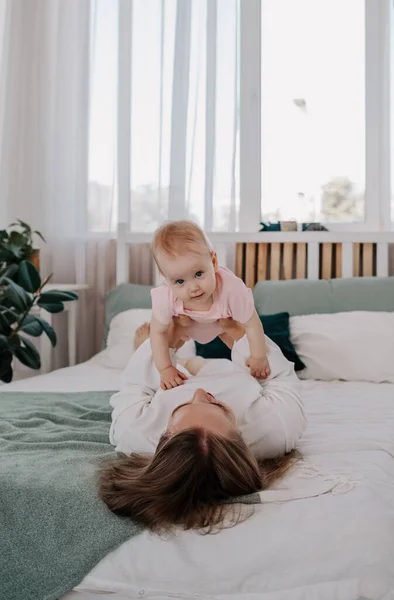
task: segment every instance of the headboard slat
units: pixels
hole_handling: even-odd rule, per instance
[[[306,279],[307,252],[307,243],[296,243],[296,279]]]
[[[341,278],[342,276],[342,262],[343,258],[342,245],[341,243],[336,243],[335,246],[335,277],[337,278]]]
[[[374,269],[374,244],[370,243],[364,243],[362,246],[362,276],[372,276]]]
[[[281,264],[281,243],[270,243],[271,248],[270,265],[270,280],[280,280]]]
[[[253,288],[256,282],[256,243],[246,243],[246,271],[245,282],[248,287]]]
[[[322,243],[321,246],[321,261],[320,278],[327,280],[331,278],[332,274],[332,256],[333,244],[329,243]]]
[[[292,243],[283,243],[283,277],[286,281],[293,278],[293,266],[294,244]]]
[[[361,244],[359,243],[354,243],[353,248],[353,277],[359,277],[360,275],[360,262]]]
[[[267,280],[267,274],[268,252],[268,243],[258,243],[258,253],[257,276],[257,281]]]

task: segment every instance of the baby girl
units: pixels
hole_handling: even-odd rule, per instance
[[[264,331],[259,317],[255,309],[251,290],[227,268],[219,266],[217,257],[203,231],[194,223],[187,221],[167,222],[155,232],[152,247],[153,256],[165,282],[152,290],[152,321],[150,331],[153,358],[161,377],[161,388],[168,389],[181,385],[186,376],[172,365],[169,352],[168,335],[174,317],[181,317],[181,324],[187,325],[187,335],[200,343],[207,343],[224,332],[222,320],[230,317],[243,325],[249,342],[251,355],[245,364],[250,368],[251,375],[265,379],[270,373],[266,350]]]

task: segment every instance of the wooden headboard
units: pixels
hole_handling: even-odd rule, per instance
[[[313,267],[313,276],[311,272],[311,248],[307,242],[238,242],[236,248],[235,273],[243,279],[248,287],[253,287],[259,281],[269,280],[312,279],[324,279],[339,278],[343,276],[343,244],[334,242],[323,242],[317,244],[317,255],[313,256],[316,263]],[[352,243],[351,269],[347,268],[346,276],[354,277],[369,276],[388,274],[388,257],[383,258],[383,264],[378,268],[377,260],[378,250],[378,244],[371,242]],[[316,254],[316,248],[312,249]]]
[[[268,232],[254,233],[220,232],[207,234],[218,255],[220,264],[227,266],[243,279],[249,287],[253,287],[257,281],[287,279],[326,279],[342,277],[381,276],[389,276],[389,253],[390,245],[394,245],[394,232],[328,232],[313,231],[309,232]],[[126,223],[119,223],[116,240],[116,277],[117,283],[132,281],[140,283],[154,283],[157,279],[157,272],[149,252],[149,245],[152,234],[131,233]]]

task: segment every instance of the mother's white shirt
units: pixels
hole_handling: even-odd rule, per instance
[[[160,377],[152,359],[150,340],[145,341],[133,355],[123,374],[121,390],[111,397],[110,403],[113,408],[110,440],[117,450],[126,453],[153,453],[161,436],[166,429],[171,414],[176,407],[189,401],[197,388],[203,388],[231,407],[235,414],[239,430],[254,454],[258,458],[276,457],[292,450],[306,427],[306,420],[299,392],[300,385],[292,364],[286,360],[278,347],[266,337],[271,374],[267,380],[259,382],[250,375],[245,363],[251,352],[245,336],[234,344],[231,362],[225,359],[207,360],[197,376],[188,375],[189,379],[181,386],[165,391],[160,389]],[[172,362],[176,365],[176,356],[172,354]]]

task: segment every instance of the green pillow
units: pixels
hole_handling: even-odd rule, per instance
[[[105,307],[105,322],[104,347],[105,347],[111,321],[116,315],[129,309],[144,308],[152,308],[150,292],[153,286],[124,283],[125,284],[120,284],[106,294]]]
[[[305,366],[297,354],[293,345],[290,339],[289,322],[289,313],[284,312],[271,315],[259,316],[263,325],[265,333],[271,340],[277,344],[286,358],[295,365],[295,370],[299,371],[305,368]],[[206,344],[196,343],[196,351],[197,355],[207,358],[226,358],[231,360],[231,351],[218,336],[217,338]]]

